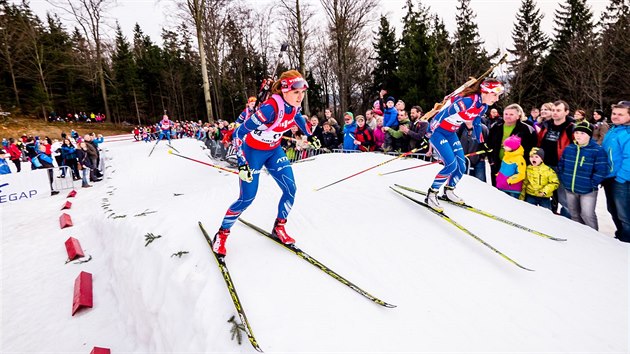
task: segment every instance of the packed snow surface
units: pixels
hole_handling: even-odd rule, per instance
[[[472,205],[549,235],[569,239],[564,242],[550,240],[447,204],[444,211],[475,234],[533,272],[522,270],[431,212],[388,189],[395,183],[425,190],[440,166],[434,165],[385,176],[377,174],[418,164],[418,160],[400,159],[318,192],[314,189],[392,158],[381,154],[326,154],[293,166],[298,192],[286,229],[304,251],[375,296],[398,307],[390,309],[372,303],[303,260],[237,221],[228,240],[226,261],[254,333],[262,349],[268,353],[352,352],[535,353],[626,353],[629,349],[629,277],[628,246],[606,235],[510,197],[466,175],[457,187],[458,194]],[[254,352],[245,337],[241,345],[231,338],[229,318],[237,314],[209,247],[198,227],[198,220],[214,235],[227,208],[238,197],[238,176],[168,154],[166,144],[159,144],[151,157],[147,157],[152,145],[129,140],[104,143],[107,177],[90,189],[79,189],[69,213],[75,226],[59,229],[59,217],[67,192],[45,199],[21,202],[0,207],[1,223],[2,353],[89,353],[94,346],[110,348],[113,353],[149,353]],[[263,170],[257,198],[241,217],[268,230],[272,228],[281,192],[271,177]],[[74,280],[82,270],[93,274],[94,306],[71,316]],[[86,263],[66,262],[65,239],[75,236],[92,260]],[[196,140],[175,140],[172,145],[186,156],[212,163]],[[145,235],[162,236],[147,245]]]

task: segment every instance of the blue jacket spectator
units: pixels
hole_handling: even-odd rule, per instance
[[[564,188],[571,192],[578,194],[586,194],[597,190],[599,185],[604,179],[608,171],[608,165],[606,153],[595,141],[591,139],[586,146],[579,146],[576,144],[572,144],[566,147],[560,160],[558,166],[558,176]]]
[[[602,145],[609,159],[609,171],[606,177],[609,178],[614,178],[617,182],[622,183],[630,181],[630,125],[615,125],[610,129],[604,138]]]
[[[354,142],[356,138],[355,133],[357,126],[353,113],[347,111],[344,115],[344,121],[345,123],[343,129],[343,150],[358,150],[358,145],[355,145]]]
[[[394,98],[390,96],[386,101],[386,109],[384,110],[383,121],[383,127],[389,127],[393,129],[397,129],[399,125],[398,120],[398,112],[394,106],[394,102],[395,102]]]
[[[612,217],[616,227],[615,237],[621,241],[630,243],[630,101],[622,101],[612,107],[611,123],[614,125],[605,136],[602,145],[608,156],[610,168],[606,179],[603,184],[605,189],[607,202],[607,208]]]

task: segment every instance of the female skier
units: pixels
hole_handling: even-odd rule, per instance
[[[241,214],[252,202],[256,195],[258,187],[260,171],[264,165],[283,192],[278,207],[277,217],[271,234],[285,244],[292,244],[296,241],[288,235],[284,228],[294,200],[296,189],[292,169],[284,151],[280,146],[283,133],[291,129],[292,125],[297,125],[306,135],[311,136],[310,126],[300,112],[301,104],[308,86],[306,81],[298,71],[291,70],[281,74],[280,78],[271,87],[272,96],[263,103],[259,109],[236,128],[233,134],[233,143],[236,149],[239,166],[240,190],[239,198],[230,206],[226,213],[219,230],[216,234],[213,241],[213,251],[220,256],[226,256],[225,242],[230,233],[230,229]]]
[[[457,131],[461,124],[467,121],[473,121],[473,134],[482,146],[486,146],[482,135],[481,118],[489,107],[495,103],[504,90],[502,83],[494,79],[487,79],[479,84],[469,87],[451,98],[450,103],[439,111],[430,123],[430,129],[432,133],[430,140],[431,144],[438,153],[444,165],[443,169],[437,174],[427,194],[425,201],[430,207],[438,211],[444,211],[438,201],[437,194],[441,186],[446,183],[443,197],[455,203],[464,204],[463,200],[454,194],[455,187],[465,172],[466,167],[465,158],[460,141],[457,135]]]

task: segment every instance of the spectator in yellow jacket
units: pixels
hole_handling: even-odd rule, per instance
[[[559,186],[559,179],[553,169],[544,164],[544,149],[535,147],[530,151],[529,158],[531,165],[526,168],[526,177],[523,183],[523,187],[520,198],[531,204],[543,207],[551,210],[551,197],[553,193]]]

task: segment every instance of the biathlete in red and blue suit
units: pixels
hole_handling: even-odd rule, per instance
[[[160,126],[160,134],[158,140],[159,141],[161,141],[165,136],[168,140],[169,144],[171,143],[171,128],[173,125],[172,121],[169,119],[167,115],[163,115],[163,117],[159,124]]]
[[[441,186],[446,183],[443,196],[447,199],[456,203],[464,204],[463,200],[454,193],[455,186],[465,173],[466,167],[465,157],[457,132],[461,124],[467,121],[473,121],[473,131],[480,144],[484,145],[481,123],[481,118],[489,107],[495,103],[504,90],[503,85],[499,81],[492,79],[486,79],[485,81],[464,90],[458,95],[453,96],[445,107],[438,112],[431,122],[429,128],[432,133],[430,140],[431,144],[438,153],[444,165],[442,169],[436,176],[427,194],[426,203],[438,212],[443,210],[438,201],[437,194]]]
[[[272,86],[271,90],[272,96],[262,104],[260,108],[235,129],[233,136],[233,143],[236,148],[239,166],[240,188],[239,198],[230,206],[213,241],[213,251],[219,255],[225,256],[226,252],[225,244],[231,228],[239,216],[253,201],[257,192],[259,181],[259,173],[264,165],[283,192],[278,207],[277,217],[271,234],[285,244],[292,244],[296,241],[285,232],[285,225],[294,201],[296,190],[293,173],[289,160],[280,145],[283,133],[289,130],[293,125],[297,125],[306,135],[311,136],[310,126],[300,112],[301,104],[308,86],[306,81],[298,71],[292,70],[283,73],[280,77]]]
[[[241,124],[252,115],[255,111],[256,97],[251,96],[253,97],[249,97],[248,102],[245,108],[237,118],[235,122],[239,125]]]

